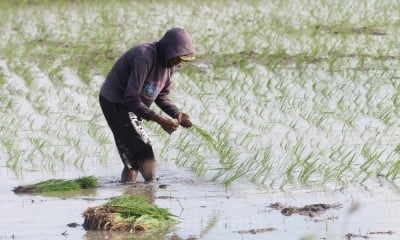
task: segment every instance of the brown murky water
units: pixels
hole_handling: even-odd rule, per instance
[[[158,167],[159,182],[148,184],[140,182],[134,185],[122,185],[117,182],[121,167],[117,164],[114,166],[85,169],[84,173],[76,170],[65,170],[62,175],[54,176],[36,172],[25,173],[23,177],[18,178],[12,173],[1,167],[0,210],[0,239],[134,239],[131,234],[95,231],[85,231],[80,225],[83,221],[81,214],[87,207],[102,204],[111,197],[128,193],[132,194],[139,193],[149,196],[159,206],[167,208],[179,218],[179,224],[170,232],[162,237],[158,236],[154,239],[299,239],[306,237],[310,239],[355,239],[366,236],[372,239],[400,239],[400,233],[400,199],[393,187],[384,185],[371,189],[349,189],[302,190],[292,189],[275,192],[265,189],[258,188],[253,185],[239,182],[228,189],[223,188],[218,184],[198,178],[189,171],[161,161]],[[91,191],[83,191],[78,194],[58,196],[28,195],[16,195],[10,190],[17,185],[32,183],[50,178],[71,178],[92,174],[101,177],[101,187]],[[340,204],[340,207],[330,207],[316,215],[310,216],[298,214],[285,215],[270,205],[278,202],[283,207],[302,207],[313,204]],[[76,227],[66,226],[75,222]]]

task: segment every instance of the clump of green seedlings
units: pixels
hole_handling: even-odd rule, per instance
[[[22,186],[18,186],[12,190],[16,193],[43,193],[58,192],[75,191],[83,189],[87,189],[94,188],[98,186],[98,179],[93,176],[86,176],[88,177],[83,177],[76,179],[71,180],[63,179],[52,179],[30,185]]]
[[[176,222],[174,215],[170,213],[167,209],[158,207],[154,204],[150,203],[147,198],[141,195],[126,195],[114,198],[113,198],[101,206],[87,208],[83,213],[84,221],[83,225],[86,230],[113,230],[118,231],[139,232],[151,230],[154,231],[160,231],[166,229]]]

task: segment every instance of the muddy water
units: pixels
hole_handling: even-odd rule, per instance
[[[400,233],[400,198],[395,189],[384,185],[369,189],[326,189],[322,191],[310,191],[291,189],[279,192],[273,192],[240,182],[226,190],[218,184],[198,178],[189,171],[161,161],[158,167],[159,182],[150,184],[138,183],[134,185],[122,185],[117,182],[120,171],[119,163],[113,166],[92,168],[82,171],[67,169],[56,176],[39,172],[25,173],[23,177],[17,177],[2,166],[0,181],[0,239],[132,239],[131,235],[127,234],[100,232],[86,232],[81,226],[67,227],[69,223],[81,224],[83,220],[81,214],[85,208],[104,203],[108,198],[126,193],[142,193],[153,199],[156,204],[167,208],[179,218],[180,222],[175,229],[166,235],[163,239],[299,239],[310,236],[314,239],[346,239],[346,235],[352,239],[358,239],[350,236],[366,235],[372,239],[400,239]],[[101,178],[102,186],[94,190],[73,195],[55,196],[31,195],[16,195],[10,190],[15,186],[39,181],[50,178],[72,178],[96,173]],[[286,217],[278,210],[268,207],[273,203],[278,202],[285,206],[300,207],[305,205],[321,203],[328,204],[341,204],[341,208],[334,208],[313,217],[294,214]]]

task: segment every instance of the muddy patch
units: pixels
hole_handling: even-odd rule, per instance
[[[369,232],[366,234],[361,234],[347,233],[346,236],[346,240],[359,239],[368,239],[372,237],[372,236],[369,235],[392,235],[395,233],[392,231],[380,231],[376,232]]]
[[[237,233],[242,234],[256,234],[268,232],[275,231],[278,229],[271,227],[269,228],[261,228],[257,229],[243,230],[237,231]]]
[[[337,203],[335,204],[325,204],[321,203],[308,205],[301,207],[286,206],[281,203],[277,202],[269,205],[269,209],[270,208],[277,210],[280,210],[281,213],[286,216],[290,216],[294,214],[297,214],[307,216],[312,218],[320,215],[326,212],[327,210],[332,209],[338,209],[342,207],[342,205]]]

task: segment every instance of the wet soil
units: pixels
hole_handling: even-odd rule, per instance
[[[375,235],[392,235],[395,233],[392,231],[388,231],[384,232],[368,232],[367,234],[363,234],[347,233],[346,236],[346,240],[359,239],[366,239],[378,237],[379,236],[372,236]]]
[[[277,202],[269,205],[270,208],[278,210],[281,210],[281,213],[286,216],[290,216],[294,214],[297,214],[311,217],[312,218],[320,215],[326,212],[327,210],[332,209],[338,209],[342,207],[342,205],[337,203],[338,204],[328,204],[320,203],[316,204],[306,205],[302,207],[294,207],[290,206],[286,207],[281,203]]]
[[[259,229],[243,230],[238,231],[238,233],[243,234],[255,234],[268,232],[272,231],[276,231],[278,229],[274,228],[261,228]]]

